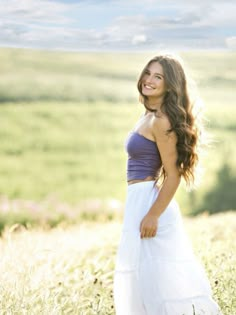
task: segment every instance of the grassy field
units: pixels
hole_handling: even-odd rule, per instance
[[[29,231],[19,227],[14,227],[6,229],[0,242],[1,258],[0,264],[1,276],[1,289],[0,308],[3,315],[17,314],[44,315],[60,315],[64,314],[79,315],[115,315],[114,310],[112,290],[115,256],[121,230],[121,220],[101,224],[96,222],[82,223],[75,227],[61,226],[49,231],[44,231],[40,229]],[[234,240],[236,236],[236,216],[234,212],[226,214],[220,214],[209,217],[203,216],[193,219],[185,219],[185,227],[192,241],[196,255],[202,261],[210,280],[215,300],[219,303],[224,315],[232,315],[236,313],[236,302],[235,298],[236,288],[235,283],[236,249]]]

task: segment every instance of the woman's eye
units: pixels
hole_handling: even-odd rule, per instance
[[[156,76],[156,78],[161,79],[161,77],[160,76]]]

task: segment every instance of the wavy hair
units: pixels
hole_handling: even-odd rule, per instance
[[[194,184],[195,176],[195,169],[198,163],[199,155],[197,148],[201,128],[197,124],[197,122],[193,113],[193,105],[190,101],[190,98],[187,87],[187,81],[185,72],[181,62],[177,57],[167,54],[161,54],[151,59],[144,68],[138,80],[137,87],[140,94],[140,100],[148,111],[157,112],[157,110],[149,108],[147,104],[148,98],[142,94],[142,81],[146,71],[150,64],[157,61],[163,68],[166,90],[161,107],[161,111],[165,113],[169,120],[171,127],[167,132],[167,134],[173,132],[177,135],[177,140],[176,146],[177,152],[177,158],[176,165],[180,174],[184,179],[188,187],[190,187]],[[166,177],[166,173],[163,166],[158,171],[157,179],[154,184],[161,178],[163,179],[162,184]]]

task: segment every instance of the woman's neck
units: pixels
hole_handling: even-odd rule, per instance
[[[161,99],[148,99],[147,104],[147,106],[151,109],[155,109],[160,111],[163,100],[163,98],[159,98]]]

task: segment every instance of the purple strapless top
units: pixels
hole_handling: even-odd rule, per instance
[[[146,178],[148,176],[153,176],[153,177],[157,176],[162,164],[160,154],[156,142],[148,139],[142,135],[135,131],[131,131],[125,143],[125,147],[128,154],[127,167],[127,180],[142,179]]]

